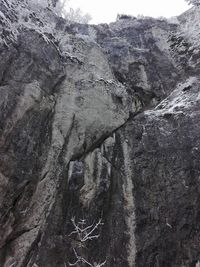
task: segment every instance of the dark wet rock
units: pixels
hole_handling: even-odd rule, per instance
[[[199,87],[199,41],[195,34],[198,30],[199,9],[192,9],[171,22],[149,18],[137,18],[121,15],[115,23],[96,25],[83,25],[67,22],[58,16],[49,8],[38,9],[35,5],[28,6],[26,1],[11,1],[11,5],[5,0],[0,5],[0,122],[0,267],[59,267],[68,266],[77,260],[76,253],[92,264],[106,262],[104,266],[110,267],[157,266],[192,266],[197,267],[200,261],[199,228],[199,151],[200,147],[199,134]],[[94,232],[98,237],[83,244],[75,233],[72,218],[86,227],[102,222]]]

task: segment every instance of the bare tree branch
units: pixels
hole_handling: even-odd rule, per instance
[[[94,223],[86,227],[85,226],[86,223],[84,219],[83,218],[80,222],[76,223],[75,218],[74,216],[71,220],[74,227],[74,230],[68,235],[70,236],[74,234],[77,234],[78,238],[80,242],[86,242],[86,241],[99,238],[99,234],[97,235],[93,235],[93,232],[98,229],[99,226],[102,225],[103,225],[101,218],[94,226]],[[79,226],[80,224],[80,228]]]
[[[91,267],[101,267],[105,265],[106,261],[102,262],[103,263],[99,263],[95,264],[97,263],[92,264],[87,261],[87,260],[82,257],[78,255],[75,249],[73,249],[77,260],[75,261],[77,262],[71,263],[69,261],[69,265],[71,266],[75,266],[79,263],[81,262],[86,264]]]
[[[93,223],[90,225],[88,227],[85,219],[81,219],[80,221],[76,222],[75,217],[72,217],[71,220],[74,229],[69,235],[69,236],[74,235],[76,235],[78,239],[81,243],[83,243],[87,241],[90,241],[94,239],[98,239],[100,235],[93,233],[101,226],[99,225],[103,225],[102,220],[103,219],[99,219],[99,221],[95,224]],[[79,255],[78,254],[75,248],[73,248],[74,253],[76,258],[76,261],[73,263],[68,262],[70,266],[77,266],[77,264],[81,263],[86,264],[91,267],[101,267],[105,265],[106,263],[106,261],[105,261],[101,263],[93,263],[93,264],[88,261],[83,257]],[[82,246],[82,248],[84,247],[86,246]]]

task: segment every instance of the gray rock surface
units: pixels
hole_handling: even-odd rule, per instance
[[[200,110],[199,51],[199,41],[195,34],[199,32],[199,8],[192,9],[178,17],[175,22],[148,18],[138,19],[130,17],[122,17],[109,25],[89,25],[71,24],[58,16],[49,8],[42,8],[24,1],[12,1],[2,0],[0,4],[0,197],[0,267],[58,267],[69,266],[77,260],[76,253],[94,266],[105,261],[104,266],[111,267],[155,266],[192,267],[198,266],[200,259],[200,240],[199,163],[200,157],[199,120]],[[101,219],[102,224],[93,232],[99,237],[82,243],[74,232],[73,217],[77,223],[82,221],[86,227],[94,225]],[[89,266],[79,262],[73,266]]]

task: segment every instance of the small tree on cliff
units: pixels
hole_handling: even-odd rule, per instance
[[[84,14],[81,10],[82,9],[78,8],[75,9],[69,6],[71,5],[69,4],[70,0],[48,0],[52,3],[53,3],[55,8],[61,16],[68,20],[79,23],[87,24],[92,18],[89,13]]]
[[[70,0],[26,0],[31,4],[33,4],[43,8],[50,8],[53,12],[69,21],[71,21],[79,23],[87,24],[92,18],[88,13],[84,14],[81,10],[82,9],[78,8],[75,9],[69,6],[71,5],[69,4]]]
[[[200,0],[185,0],[186,2],[195,6],[200,6]]]

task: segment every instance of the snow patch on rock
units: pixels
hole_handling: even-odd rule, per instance
[[[196,101],[200,100],[200,93],[197,89],[196,86],[198,83],[198,79],[195,77],[191,77],[184,83],[182,83],[178,84],[177,88],[165,99],[158,105],[152,110],[149,110],[144,112],[146,116],[162,116],[166,114],[177,114],[184,113],[184,111],[189,109]]]

